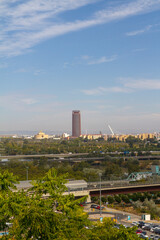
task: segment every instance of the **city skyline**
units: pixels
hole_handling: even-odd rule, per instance
[[[117,0],[113,1],[95,0],[70,0],[66,1],[48,0],[44,1],[40,0],[15,1],[1,0],[0,5],[1,12],[0,17],[1,21],[0,36],[0,77],[1,81],[0,96],[0,131],[34,131],[45,130],[59,132],[71,132],[72,126],[71,109],[80,109],[83,121],[82,132],[94,133],[98,132],[109,133],[108,124],[118,133],[160,132],[159,124],[160,120],[160,70],[159,66],[160,56],[160,50],[159,46],[160,36],[160,0]]]

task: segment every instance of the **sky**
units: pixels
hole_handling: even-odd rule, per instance
[[[71,132],[72,123],[72,110],[81,110],[82,133],[110,133],[108,123],[116,134],[151,132],[160,132],[160,4],[160,0],[51,0],[0,0],[0,131],[36,131]]]

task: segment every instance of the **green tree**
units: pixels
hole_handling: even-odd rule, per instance
[[[79,205],[80,202],[85,200],[83,199],[75,200],[73,194],[67,195],[63,194],[66,188],[64,184],[66,181],[64,176],[57,176],[57,173],[55,169],[50,169],[48,173],[40,180],[33,183],[32,193],[26,194],[25,199],[25,203],[21,205],[21,209],[18,215],[14,214],[13,225],[10,231],[10,237],[13,237],[18,240],[33,239],[44,239],[48,240],[53,239],[62,239],[74,239],[74,231],[78,233],[79,239],[82,238],[81,234],[81,230],[83,230],[84,226],[90,224],[87,215]]]
[[[13,226],[9,229],[9,236],[5,236],[1,239],[28,240],[38,240],[36,239],[51,240],[55,239],[58,240],[82,240],[80,239],[89,240],[117,240],[121,239],[126,240],[137,240],[138,238],[135,232],[135,229],[126,229],[122,226],[118,229],[114,228],[114,223],[109,219],[104,219],[103,223],[92,223],[88,220],[88,216],[79,205],[79,203],[86,198],[76,200],[72,194],[66,195],[64,192],[66,188],[64,184],[66,181],[64,176],[58,176],[56,169],[51,169],[42,179],[33,183],[33,187],[27,192],[21,192],[7,193],[1,192],[0,199],[0,218],[3,214],[8,217],[3,219],[4,222],[9,219],[13,222]]]
[[[14,184],[18,183],[17,179],[18,178],[14,176],[13,173],[8,172],[8,170],[7,170],[2,173],[0,173],[0,192],[5,191],[5,192],[7,191],[11,191],[11,189],[16,189],[15,185]]]

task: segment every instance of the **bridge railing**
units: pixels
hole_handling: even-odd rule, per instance
[[[103,184],[103,183],[102,181],[101,186],[102,190],[104,188],[113,188],[117,187],[132,186],[138,186],[149,185],[160,184],[160,180],[156,180],[152,179],[151,180],[142,182],[132,181],[134,182],[124,181],[124,180],[116,182],[115,181],[108,183]],[[87,188],[90,189],[98,189],[100,188],[100,184],[99,183],[95,184],[89,183]]]
[[[125,181],[124,180],[120,181],[112,181],[105,183],[101,182],[101,189],[106,188],[110,188],[123,187],[136,186],[153,185],[159,184],[160,186],[160,180],[156,180],[152,179],[151,180],[142,182],[136,182],[138,181],[133,182]],[[81,187],[71,189],[71,188],[67,191],[69,192],[80,191],[97,189],[98,191],[100,188],[100,183],[96,182],[92,183],[93,182],[88,182],[88,186],[86,187],[81,188]]]

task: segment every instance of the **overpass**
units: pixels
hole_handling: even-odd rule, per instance
[[[119,181],[109,181],[101,182],[101,190],[100,187],[100,183],[98,182],[92,183],[88,183],[83,180],[77,180],[75,181],[68,181],[70,182],[65,185],[69,189],[63,194],[69,194],[71,193],[76,197],[88,196],[87,202],[88,200],[90,203],[90,197],[97,196],[99,196],[101,191],[102,196],[110,195],[123,194],[133,193],[140,192],[147,192],[160,191],[160,181],[148,182],[142,183],[134,182],[130,183],[130,182],[125,180]],[[20,189],[26,190],[32,187],[31,180],[27,181],[20,181],[19,184],[14,184],[17,188],[17,190],[22,190]]]
[[[160,191],[160,183],[157,183],[153,184],[154,183],[150,184],[134,185],[123,186],[111,187],[104,187],[101,189],[101,193],[103,196],[108,195],[124,194],[141,192],[149,192]],[[96,189],[89,189],[89,193],[91,197],[95,196],[99,196],[100,194],[100,188]]]

